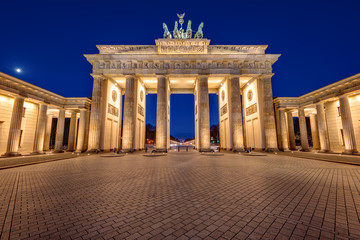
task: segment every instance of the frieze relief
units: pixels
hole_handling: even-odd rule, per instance
[[[137,52],[142,54],[147,53],[156,53],[157,48],[155,47],[157,46],[149,45],[140,46],[142,45],[136,46],[114,45],[98,45],[97,47],[100,53],[100,54],[117,53],[123,53],[125,54],[131,52],[132,54]]]
[[[257,112],[257,103],[255,103],[246,108],[246,116],[249,116]]]
[[[152,54],[160,52],[161,53],[170,53],[182,51],[184,53],[193,51],[202,53],[207,52],[214,54],[222,54],[226,53],[229,54],[250,53],[263,54],[268,46],[264,45],[210,45],[205,41],[200,41],[199,43],[195,41],[187,40],[184,44],[184,41],[180,41],[178,40],[175,44],[174,39],[170,40],[164,39],[157,39],[162,42],[157,45],[134,45],[130,46],[124,45],[98,45],[97,47],[101,55],[102,54],[109,54],[113,53],[122,54],[138,54],[150,53]]]
[[[172,62],[160,61],[101,61],[96,61],[94,64],[94,69],[262,69],[271,70],[271,62],[267,61],[263,62],[257,61],[242,61],[244,62],[236,61],[188,61],[174,61]]]

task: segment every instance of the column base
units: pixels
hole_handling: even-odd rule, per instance
[[[0,156],[5,157],[12,157],[21,156],[21,154],[17,152],[10,152],[6,153]]]
[[[99,149],[91,149],[85,152],[89,153],[93,153],[97,154],[102,151]]]
[[[277,148],[267,148],[263,151],[268,152],[279,152],[279,149]]]
[[[54,150],[53,153],[63,153],[65,151],[61,150]]]
[[[319,150],[318,153],[334,153],[330,150]]]
[[[291,151],[287,148],[285,149],[280,149],[284,152],[289,152]]]
[[[359,152],[355,149],[351,149],[353,150],[346,150],[341,154],[354,155],[352,154],[356,154]]]
[[[121,153],[132,153],[136,150],[134,149],[123,149],[122,148]]]
[[[45,152],[41,151],[35,151],[29,154],[32,155],[38,155],[45,154]]]
[[[154,153],[166,153],[169,151],[165,148],[158,148],[151,151]]]
[[[215,151],[210,148],[199,148],[199,152],[212,152]]]
[[[247,151],[243,148],[235,148],[231,150],[235,153],[241,152],[245,152]]]

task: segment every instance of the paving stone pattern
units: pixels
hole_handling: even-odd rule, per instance
[[[249,239],[360,239],[360,166],[355,166],[270,154],[266,156],[248,156],[226,153],[222,156],[204,156],[194,152],[187,153],[172,153],[164,157],[145,157],[140,154],[135,154],[113,158],[107,158],[95,155],[4,170],[0,170],[0,219],[1,239]]]

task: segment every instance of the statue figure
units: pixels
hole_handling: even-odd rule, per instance
[[[198,28],[198,30],[194,36],[195,39],[199,39],[203,38],[203,33],[202,29],[204,24],[205,23],[201,22]]]
[[[178,24],[176,20],[175,23],[175,24],[173,32],[173,36],[175,39],[179,39],[179,37]]]
[[[192,20],[189,20],[187,25],[186,36],[187,39],[191,39],[192,37],[191,21]]]
[[[163,37],[167,39],[171,39],[172,38],[171,34],[168,29],[167,25],[164,23],[163,24],[164,33]]]

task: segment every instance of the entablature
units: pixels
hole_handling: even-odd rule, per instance
[[[19,95],[24,97],[30,100],[35,100],[36,103],[41,103],[63,108],[83,108],[90,109],[91,100],[88,98],[67,98],[54,93],[21,80],[17,78],[11,76],[0,72],[0,91],[4,94],[15,96]]]
[[[196,74],[202,71],[207,71],[211,74],[227,74],[234,71],[240,74],[268,74],[272,72],[272,64],[277,61],[277,60],[280,55],[269,55],[243,55],[242,57],[220,56],[209,58],[204,55],[178,56],[167,57],[145,56],[138,57],[130,56],[124,56],[120,57],[112,55],[85,55],[87,59],[93,66],[93,73],[105,73],[103,74],[114,73],[125,74],[129,72],[136,74],[156,73],[158,71],[162,71],[168,74],[175,73]]]
[[[159,47],[163,47],[165,43],[169,46],[169,41],[172,45],[176,45],[173,43],[182,43],[177,45],[187,45],[189,46],[194,45],[193,41],[206,41],[205,45],[206,49],[202,49],[203,53],[207,53],[212,55],[225,54],[237,55],[246,54],[265,54],[265,50],[267,49],[268,45],[208,45],[209,40],[203,39],[180,40],[172,39],[158,39],[159,44],[158,46],[154,45],[97,45],[98,51],[99,49],[99,54],[132,54],[136,55],[149,54],[161,54],[161,51],[159,51]],[[182,54],[188,54],[189,50],[188,52],[186,48],[182,53],[181,51],[182,47],[178,47],[177,53]]]
[[[332,101],[336,100],[339,96],[344,95],[351,95],[360,94],[360,73],[329,85],[306,94],[299,97],[279,97],[274,99],[275,107],[280,108],[306,107],[311,106],[319,102],[323,102]]]

